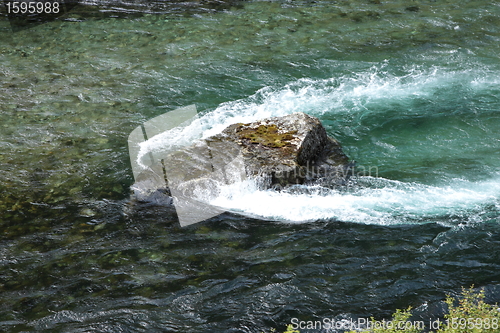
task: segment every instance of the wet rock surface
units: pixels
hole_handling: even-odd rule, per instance
[[[247,176],[260,176],[268,180],[264,183],[271,187],[281,187],[297,184],[316,184],[326,186],[344,185],[348,179],[350,166],[348,157],[344,154],[340,145],[334,138],[328,136],[324,128],[318,119],[302,113],[295,113],[282,117],[274,117],[247,124],[240,123],[231,125],[220,134],[208,139],[207,141],[236,142],[243,157],[246,172]]]
[[[348,180],[352,166],[337,140],[327,135],[326,131],[318,119],[302,113],[295,113],[282,117],[273,117],[250,123],[237,123],[229,126],[219,134],[215,135],[171,155],[165,161],[165,166],[168,170],[167,177],[170,185],[194,192],[213,191],[217,182],[228,184],[249,177],[260,177],[262,189],[284,187],[297,184],[318,185],[331,187],[345,185]]]

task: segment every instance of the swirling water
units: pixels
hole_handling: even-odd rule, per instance
[[[499,220],[500,175],[498,126],[500,122],[500,5],[484,1],[455,2],[422,1],[410,6],[401,1],[298,2],[278,1],[251,1],[218,7],[146,7],[127,3],[81,6],[60,20],[12,33],[7,21],[1,21],[0,168],[0,227],[0,328],[9,332],[258,332],[284,328],[292,319],[311,320],[389,316],[396,308],[414,306],[416,319],[442,316],[444,295],[459,293],[462,286],[485,287],[489,302],[499,302],[500,235]],[[148,205],[132,206],[127,191],[133,181],[127,153],[127,136],[139,123],[180,106],[197,103],[206,137],[232,123],[301,111],[319,117],[329,132],[341,142],[346,153],[359,164],[358,186],[342,191],[323,191],[313,188],[281,193],[254,190],[250,183],[227,189],[213,202],[234,212],[185,228],[179,227],[172,207]]]

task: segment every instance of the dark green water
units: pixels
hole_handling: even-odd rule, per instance
[[[500,302],[500,132],[500,3],[483,1],[248,1],[230,6],[158,4],[153,7],[118,5],[74,9],[68,17],[14,33],[4,16],[0,22],[0,308],[0,330],[8,332],[256,332],[285,329],[292,319],[308,320],[388,317],[397,308],[414,307],[416,318],[426,320],[442,316],[445,294],[459,294],[462,286],[484,287],[489,302]],[[377,172],[358,179],[360,186],[342,193],[300,195],[253,191],[244,186],[216,202],[242,214],[227,214],[181,229],[172,207],[130,204],[129,188],[133,181],[127,146],[128,133],[143,122],[175,108],[196,103],[208,134],[230,123],[302,111],[320,118],[327,130],[341,142],[346,153],[362,167]]]

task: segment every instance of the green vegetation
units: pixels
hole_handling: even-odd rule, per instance
[[[462,298],[458,300],[457,306],[452,298],[448,296],[446,300],[449,309],[449,313],[445,315],[445,325],[436,332],[449,333],[475,333],[488,332],[492,333],[500,332],[500,312],[497,305],[491,305],[484,302],[484,289],[476,293],[472,288],[462,291]]]
[[[403,310],[398,309],[392,316],[391,321],[377,321],[372,317],[367,329],[360,331],[350,331],[347,333],[396,333],[400,332],[413,333],[422,333],[434,328],[429,333],[500,333],[500,308],[496,305],[491,305],[484,302],[484,290],[476,291],[472,288],[462,290],[461,298],[456,300],[449,295],[444,302],[448,305],[448,313],[444,316],[444,320],[437,320],[431,323],[422,321],[410,321],[409,318],[411,317],[410,308]],[[287,330],[283,333],[300,333],[300,331],[294,329],[292,325],[288,325]]]
[[[292,325],[287,325],[287,330],[282,333],[300,333],[300,331],[296,330],[294,330]],[[272,328],[270,332],[272,333],[276,333],[276,329]]]
[[[279,148],[290,145],[292,144],[289,141],[293,139],[296,132],[297,131],[293,131],[284,133],[278,133],[278,127],[273,124],[268,126],[266,125],[260,125],[257,129],[251,128],[243,128],[243,126],[248,126],[251,124],[240,124],[238,130],[240,138],[250,140],[251,143],[257,144],[261,144],[268,147],[275,148]]]
[[[457,300],[448,295],[445,301],[448,306],[448,313],[444,316],[444,320],[436,323],[439,328],[430,332],[441,333],[495,333],[500,332],[500,312],[497,306],[491,305],[484,302],[484,290],[476,291],[472,287],[469,289],[463,289],[461,297]],[[409,310],[398,310],[393,315],[391,324],[384,327],[377,327],[361,331],[361,333],[393,333],[398,332],[419,333],[424,331],[422,326],[408,320],[411,315]],[[376,323],[375,319],[371,318],[372,324]],[[430,323],[420,322],[419,323],[428,325]],[[348,333],[356,333],[354,330]],[[435,328],[427,326],[427,328]]]
[[[287,329],[284,333],[301,333],[297,330],[294,330],[292,326],[293,325],[289,325],[288,324]]]

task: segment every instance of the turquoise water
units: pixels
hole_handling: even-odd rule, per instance
[[[483,1],[415,1],[410,4],[402,1],[249,1],[220,7],[193,4],[149,7],[120,4],[77,8],[59,20],[13,33],[5,16],[0,22],[0,329],[9,332],[256,332],[283,329],[292,319],[309,320],[387,317],[397,308],[414,306],[416,319],[441,317],[446,293],[458,294],[463,286],[485,287],[489,302],[499,302],[500,168],[499,158],[500,92],[500,4]],[[127,135],[141,123],[175,108],[195,103],[207,136],[232,123],[302,111],[319,118],[359,167],[358,185],[345,191],[286,193],[254,191],[249,183],[230,189],[213,201],[233,212],[187,228],[180,228],[173,207],[133,204],[128,197],[133,179],[127,148]]]

